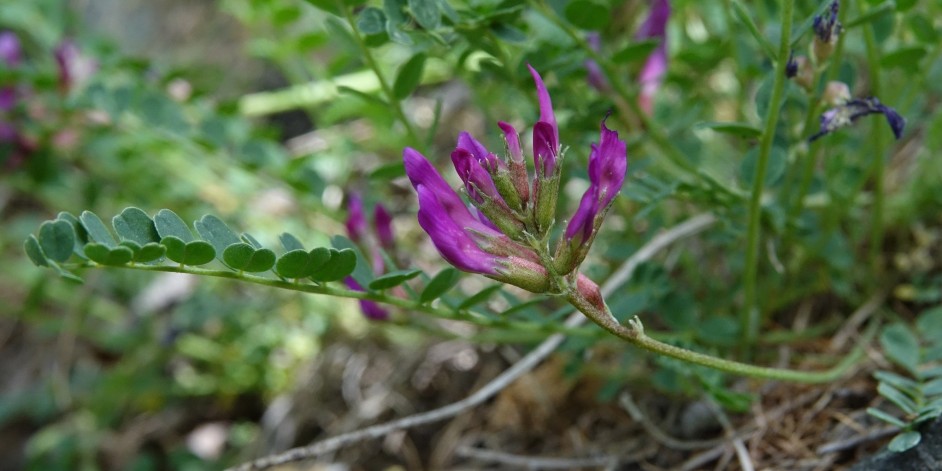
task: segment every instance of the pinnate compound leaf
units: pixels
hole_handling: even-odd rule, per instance
[[[918,445],[921,441],[921,434],[917,431],[912,430],[903,432],[897,435],[887,446],[890,451],[897,452],[902,452],[910,449]]]
[[[227,247],[224,251],[223,256],[223,261],[233,269],[250,272],[262,272],[271,269],[275,263],[275,255],[273,251],[263,248],[257,249],[246,243],[237,243]]]
[[[408,97],[419,85],[423,74],[427,57],[425,53],[417,53],[401,66],[397,74],[393,87],[393,93],[396,98],[403,99]]]
[[[80,222],[87,232],[90,241],[110,247],[115,247],[117,244],[115,239],[100,218],[94,213],[90,211],[83,211],[80,217]]]
[[[131,248],[124,246],[116,246],[110,247],[104,244],[93,242],[86,245],[84,250],[89,259],[102,265],[117,266],[124,265],[130,262],[133,258],[134,253]]]
[[[38,267],[48,267],[49,263],[44,253],[43,253],[37,238],[31,233],[24,242],[24,250],[31,261]]]
[[[423,303],[429,302],[436,299],[455,286],[462,276],[456,268],[448,267],[436,274],[421,293],[419,300]]]
[[[73,252],[75,241],[75,237],[73,227],[67,221],[60,220],[42,222],[39,232],[39,244],[45,257],[57,262],[66,262]]]
[[[163,238],[160,244],[166,247],[166,254],[167,258],[180,264],[194,266],[203,265],[210,262],[215,258],[216,254],[214,247],[210,243],[199,240],[193,240],[189,242],[185,242],[178,237],[172,235]]]
[[[292,234],[285,232],[280,235],[279,239],[286,251],[305,250],[304,246],[297,237]]]
[[[221,261],[225,262],[223,255],[225,249],[231,245],[242,243],[238,236],[221,220],[217,217],[212,215],[204,215],[201,219],[194,222],[194,225],[197,231],[202,238],[212,244],[216,251],[217,257]]]
[[[311,278],[316,281],[324,282],[337,281],[342,279],[351,274],[355,269],[357,262],[357,257],[354,251],[350,249],[344,249],[340,250],[330,249],[330,257],[327,263],[312,273]]]
[[[914,374],[917,372],[920,360],[919,343],[918,339],[915,335],[905,324],[899,323],[893,323],[882,330],[880,337],[880,343],[885,353],[890,360]]]
[[[168,209],[161,209],[155,216],[154,220],[157,231],[161,238],[173,236],[183,242],[190,242],[194,240],[193,234],[181,218],[175,213]]]
[[[367,287],[371,290],[385,290],[399,285],[419,275],[423,271],[416,269],[412,269],[410,270],[399,270],[387,273],[372,280]]]

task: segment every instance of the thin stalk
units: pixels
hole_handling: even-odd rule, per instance
[[[394,94],[391,86],[384,76],[370,49],[366,44],[362,36],[356,26],[356,22],[347,6],[337,1],[339,7],[343,11],[345,19],[349,25],[353,36],[367,65],[373,70],[379,82],[380,87],[389,103],[406,130],[411,145],[418,146],[422,144],[414,127],[411,122],[405,114],[403,110],[401,101]]]
[[[884,131],[880,128],[880,123],[873,122],[875,128],[871,134],[874,160],[872,166],[871,175],[874,182],[874,201],[871,213],[870,242],[870,258],[872,274],[877,274],[882,271],[881,264],[882,245],[884,234],[885,182],[885,164],[883,152],[885,146],[884,139]],[[877,47],[872,24],[864,26],[863,31],[868,62],[870,89],[871,96],[880,96],[880,52]],[[859,10],[863,10],[863,2],[858,0],[855,5]]]
[[[685,349],[658,341],[646,335],[640,321],[636,318],[631,321],[629,326],[621,325],[605,306],[600,306],[585,298],[576,290],[570,290],[567,298],[571,304],[603,329],[641,349],[690,363],[742,376],[803,383],[824,383],[833,381],[847,374],[864,355],[866,347],[876,333],[877,323],[871,324],[853,350],[832,368],[821,371],[804,371],[757,366],[721,358]]]
[[[791,33],[794,7],[794,0],[783,0],[781,35],[771,96],[762,137],[749,205],[749,215],[744,280],[744,305],[739,319],[746,345],[753,345],[758,335],[760,312],[757,303],[757,289],[759,246],[761,231],[761,201],[771,148],[778,119],[786,80],[785,71],[790,52]]]

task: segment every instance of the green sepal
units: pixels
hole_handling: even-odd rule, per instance
[[[545,178],[539,178],[538,187],[534,210],[534,214],[539,235],[542,236],[550,229],[554,222],[555,218],[559,184],[560,178],[558,173],[551,177]]]

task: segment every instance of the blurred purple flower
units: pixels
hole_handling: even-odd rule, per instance
[[[377,204],[374,208],[373,220],[374,224],[374,228],[381,247],[387,250],[393,249],[394,243],[394,234],[392,226],[392,217],[382,204]]]
[[[354,192],[348,196],[348,215],[345,224],[349,238],[354,242],[359,243],[363,240],[366,229],[368,224],[365,218],[362,198],[358,193]]]
[[[6,66],[13,67],[17,67],[21,61],[21,45],[18,37],[13,31],[4,31],[0,33],[0,59]]]
[[[587,73],[587,80],[588,84],[600,92],[607,92],[609,89],[609,85],[599,64],[594,59],[587,59],[584,63]],[[595,52],[599,52],[601,47],[601,39],[599,33],[595,32],[591,32],[586,34],[586,40],[590,48]]]
[[[77,44],[73,41],[68,39],[63,41],[54,49],[54,55],[58,68],[58,75],[60,91],[67,93],[73,89],[86,81],[94,74],[97,69],[97,63],[92,59],[82,54]]]
[[[360,308],[366,318],[373,320],[385,320],[389,318],[389,312],[374,301],[360,299],[359,302]],[[347,276],[344,280],[345,285],[350,289],[356,291],[365,291],[361,285],[352,277]]]
[[[636,39],[661,39],[660,43],[654,51],[648,57],[639,74],[639,81],[641,88],[639,98],[639,106],[648,114],[652,113],[654,97],[661,85],[668,66],[667,59],[666,26],[671,14],[671,7],[668,0],[653,0],[651,10],[648,17],[636,34]]]
[[[809,141],[813,141],[825,135],[850,125],[861,117],[873,114],[883,114],[897,140],[901,137],[905,127],[905,119],[892,108],[883,104],[875,97],[859,99],[851,99],[824,112],[821,117],[819,132],[809,138]]]

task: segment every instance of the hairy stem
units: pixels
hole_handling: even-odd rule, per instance
[[[756,169],[749,204],[747,241],[744,280],[744,303],[740,319],[740,323],[746,345],[753,345],[757,339],[760,320],[760,312],[757,297],[759,246],[761,235],[761,203],[765,177],[782,100],[786,78],[785,69],[789,58],[794,0],[783,0],[781,34],[777,61],[774,73],[773,86],[762,136]]]

